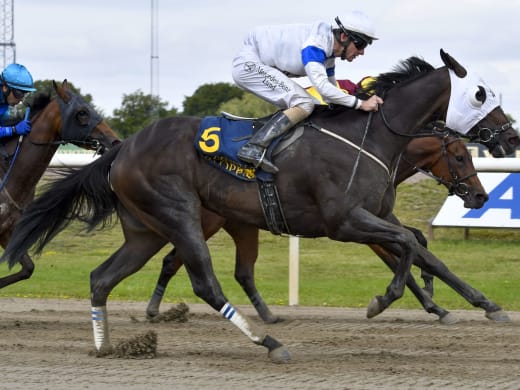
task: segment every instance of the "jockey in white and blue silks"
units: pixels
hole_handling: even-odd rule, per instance
[[[376,39],[374,26],[365,14],[355,10],[341,20],[336,16],[334,25],[322,21],[311,24],[299,24],[256,27],[245,39],[242,47],[232,64],[232,76],[238,86],[275,105],[283,110],[274,115],[238,152],[238,157],[268,172],[274,173],[278,171],[277,167],[265,158],[265,151],[271,141],[311,114],[317,102],[305,91],[306,90],[290,78],[307,76],[313,86],[327,103],[332,103],[366,111],[377,111],[378,104],[383,104],[382,98],[374,95],[365,101],[345,93],[337,87],[334,73],[336,57],[352,62],[358,55],[364,55],[364,49]]]
[[[33,79],[31,75],[23,65],[14,63],[7,66],[0,75],[0,124],[4,124],[10,118],[10,107],[16,105],[21,102],[26,94],[35,90],[33,83]],[[5,137],[15,135],[25,135],[29,133],[31,129],[31,124],[29,120],[25,119],[13,126],[0,126],[0,137]]]

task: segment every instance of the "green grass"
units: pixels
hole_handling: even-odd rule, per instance
[[[365,307],[374,295],[383,294],[391,278],[391,273],[369,248],[359,244],[335,242],[325,238],[300,240],[300,305]],[[464,240],[464,230],[460,228],[436,228],[434,240],[429,243],[430,250],[446,263],[452,271],[507,310],[520,310],[520,260],[518,254],[520,250],[520,231],[512,229],[472,229],[468,240]],[[75,224],[55,238],[36,261],[36,268],[33,277],[0,290],[1,297],[65,298],[89,298],[89,273],[111,255],[122,244],[122,235],[118,224],[108,229],[87,234],[81,230],[81,225]],[[258,289],[269,304],[288,305],[288,238],[275,236],[262,231],[260,253],[255,272]],[[415,184],[400,185],[396,213],[403,222],[427,232],[428,222],[438,211],[446,196],[446,189],[429,179]],[[234,249],[232,241],[224,232],[219,232],[209,243],[216,273],[228,298],[235,304],[248,304],[248,300],[233,278],[234,262]],[[111,294],[111,299],[145,301],[149,299],[155,285],[163,257],[170,250],[169,246],[148,262],[142,270],[121,282]],[[201,302],[193,293],[185,270],[181,269],[170,285],[165,298],[165,302]],[[456,293],[441,282],[436,281],[435,302],[449,309],[468,309],[473,308]],[[419,308],[415,299],[408,290],[404,297],[392,306],[396,308]],[[3,274],[9,273],[4,263]]]

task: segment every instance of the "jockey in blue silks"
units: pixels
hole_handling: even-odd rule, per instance
[[[10,116],[10,107],[16,105],[21,102],[26,94],[35,90],[33,83],[33,79],[30,73],[23,65],[14,63],[7,66],[0,75],[0,123],[4,123]],[[31,123],[27,118],[12,126],[0,126],[0,137],[6,137],[16,135],[25,135],[29,133],[31,129]]]

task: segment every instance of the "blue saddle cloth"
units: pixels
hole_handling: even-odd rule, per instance
[[[230,119],[220,116],[204,117],[197,132],[194,143],[197,150],[206,160],[210,164],[242,180],[249,181],[261,180],[268,181],[272,180],[273,175],[256,168],[250,164],[240,161],[237,157],[237,152],[248,140],[253,132],[253,120],[240,120]]]

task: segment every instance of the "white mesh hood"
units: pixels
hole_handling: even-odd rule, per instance
[[[478,75],[469,73],[463,78],[458,77],[451,69],[449,70],[451,85],[451,92],[446,121],[446,125],[450,128],[464,135],[475,125],[499,105],[499,100],[495,94],[487,84]],[[480,85],[484,89],[486,94],[486,98],[483,104],[476,104],[475,98],[475,94]]]

